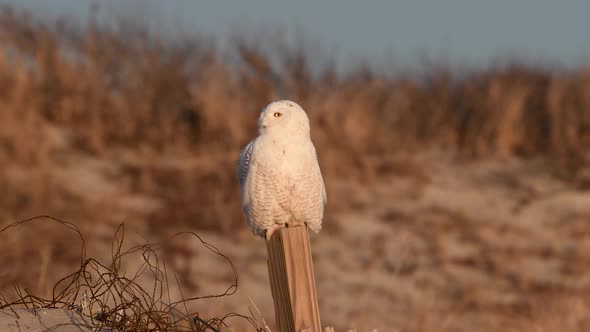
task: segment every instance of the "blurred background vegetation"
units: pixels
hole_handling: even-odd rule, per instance
[[[204,39],[161,40],[135,24],[122,22],[117,30],[102,28],[90,21],[83,28],[66,21],[48,22],[36,20],[26,13],[4,8],[0,17],[0,162],[17,166],[14,172],[27,172],[29,186],[11,186],[12,168],[4,166],[0,181],[11,194],[0,197],[0,207],[10,219],[41,210],[73,217],[89,208],[62,203],[71,199],[59,184],[49,182],[41,173],[69,156],[116,161],[128,177],[133,191],[163,199],[166,218],[189,223],[195,227],[227,230],[241,222],[234,174],[235,160],[240,148],[254,135],[257,112],[272,99],[285,98],[296,100],[309,112],[323,168],[327,176],[363,177],[388,170],[384,155],[413,154],[423,150],[438,149],[468,160],[483,158],[543,158],[547,166],[564,178],[573,179],[589,163],[590,129],[590,69],[561,70],[535,67],[517,63],[475,71],[457,72],[443,66],[433,66],[423,74],[384,75],[363,65],[347,74],[339,74],[329,62],[318,72],[312,72],[309,65],[310,50],[271,39],[264,42],[249,42],[244,38],[236,38],[232,49],[238,57],[228,56]],[[166,170],[163,156],[194,157],[198,171],[176,174]],[[160,219],[155,211],[149,218]]]
[[[452,69],[444,65],[430,64],[420,72],[387,74],[361,64],[344,73],[336,69],[335,62],[328,57],[320,67],[311,69],[312,46],[303,42],[293,45],[279,38],[254,39],[236,34],[229,49],[221,49],[205,37],[186,37],[168,41],[131,22],[122,21],[116,28],[103,27],[92,20],[79,24],[66,19],[41,20],[22,10],[6,7],[0,11],[0,189],[0,222],[5,223],[41,213],[80,223],[97,238],[107,241],[113,228],[102,230],[97,225],[126,222],[147,238],[156,238],[175,230],[195,229],[219,234],[238,240],[247,230],[241,211],[235,168],[240,148],[255,135],[257,114],[266,103],[279,98],[295,100],[307,111],[330,197],[325,232],[338,234],[329,219],[350,206],[350,193],[335,186],[342,179],[353,181],[360,187],[369,186],[393,175],[421,176],[411,160],[426,154],[442,155],[462,164],[492,160],[531,160],[541,165],[543,170],[580,191],[590,188],[590,68],[580,67],[567,69],[514,62],[477,69]],[[41,224],[40,229],[13,237],[2,244],[8,253],[0,258],[12,270],[1,273],[3,290],[17,280],[44,289],[48,275],[57,275],[77,258],[66,236]],[[54,268],[43,270],[46,260],[56,260]]]

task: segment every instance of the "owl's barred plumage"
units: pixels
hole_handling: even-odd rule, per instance
[[[271,103],[261,112],[259,120],[259,136],[247,144],[240,154],[238,173],[242,194],[242,205],[249,225],[254,233],[262,237],[268,237],[267,230],[271,231],[277,227],[281,227],[288,223],[303,223],[312,231],[319,232],[327,199],[324,183],[318,162],[315,148],[311,139],[309,120],[304,110],[294,102],[284,100]]]

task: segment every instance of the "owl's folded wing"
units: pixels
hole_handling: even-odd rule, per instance
[[[314,173],[315,172],[316,181],[319,181],[320,185],[320,191],[321,199],[323,203],[324,207],[327,203],[327,195],[325,185],[319,164],[319,163],[316,152],[314,146],[313,150],[313,154],[315,159]]]
[[[324,207],[327,203],[327,195],[325,185],[321,171],[319,165],[319,163],[316,163],[316,167],[315,168],[317,179],[320,183],[321,191],[321,197]]]
[[[320,172],[321,187],[322,189],[322,196],[323,204],[326,205],[327,203],[327,195],[324,181],[322,176]]]
[[[237,173],[240,184],[243,187],[246,181],[251,160],[254,148],[254,144],[256,140],[253,140],[247,144],[243,149],[240,154],[238,165]]]

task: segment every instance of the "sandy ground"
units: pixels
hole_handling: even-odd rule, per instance
[[[86,327],[91,322],[86,322],[81,316],[69,310],[53,309],[39,309],[35,310],[21,309],[16,309],[12,310],[0,310],[0,329],[3,331],[17,332],[15,331],[40,332],[46,331],[67,332],[89,332],[93,329]]]
[[[541,162],[497,161],[461,163],[439,157],[398,164],[392,162],[386,175],[349,180],[327,176],[328,196],[342,199],[329,201],[322,234],[311,236],[322,322],[340,329],[353,328],[384,331],[472,331],[475,325],[479,331],[513,330],[556,331],[581,331],[590,328],[590,323],[584,314],[590,307],[587,299],[590,289],[590,192],[551,176]],[[208,231],[199,231],[200,235],[232,260],[239,275],[239,290],[230,297],[197,301],[191,305],[203,318],[219,316],[231,311],[247,314],[251,297],[272,327],[274,316],[267,271],[264,241],[253,236],[244,224],[230,236]],[[231,271],[222,259],[208,252],[196,239],[186,239],[174,246],[164,255],[183,288],[183,297],[222,293],[231,282]],[[154,237],[141,222],[141,213],[134,216],[130,211],[147,211],[158,208],[158,202],[150,197],[128,195],[126,200],[117,200],[118,206],[124,206],[129,224],[126,240],[130,246]],[[114,224],[84,226],[83,231],[91,234],[88,244],[88,254],[107,261]],[[105,195],[123,195],[115,184],[93,179],[99,184],[88,198],[105,205]],[[127,260],[124,267],[130,271],[139,268],[139,261]],[[85,183],[81,182],[71,189],[85,193]],[[169,232],[188,230],[180,226],[171,225]],[[235,320],[235,327],[245,326],[241,321]],[[87,182],[94,177],[82,174]],[[78,171],[88,172],[89,166]],[[99,170],[104,166],[92,164]],[[112,209],[115,215],[122,210]]]

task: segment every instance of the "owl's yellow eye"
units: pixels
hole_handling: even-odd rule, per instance
[[[278,112],[276,112],[273,114],[275,118],[276,116],[277,118],[282,116],[282,113]]]

